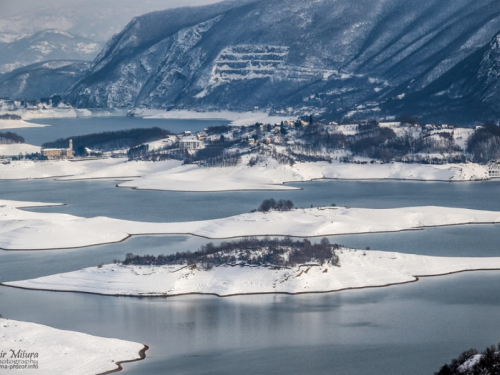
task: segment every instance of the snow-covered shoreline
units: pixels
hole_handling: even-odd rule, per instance
[[[23,122],[27,120],[45,119],[58,118],[75,118],[83,116],[88,116],[91,111],[85,110],[78,110],[72,107],[60,107],[54,108],[20,108],[16,110],[12,110],[7,112],[9,114],[16,115],[20,116]]]
[[[0,367],[1,373],[31,373],[51,375],[58,373],[64,374],[81,375],[109,373],[118,371],[122,369],[121,364],[145,359],[145,352],[148,347],[142,344],[123,340],[98,337],[76,332],[61,330],[38,324],[0,318],[0,352],[5,354],[0,360]],[[19,369],[11,366],[20,365]]]
[[[0,164],[0,180],[46,179],[85,175],[83,174],[93,173],[98,175],[100,171],[112,171],[116,168],[120,168],[126,161],[126,159],[105,158],[103,159],[69,160],[55,160],[39,161],[25,160],[13,161],[7,165]],[[126,166],[126,172],[123,177],[135,176],[142,175],[137,170],[138,164]],[[104,174],[103,178],[114,178],[113,171],[108,174]],[[160,167],[163,165],[159,164],[156,166]],[[121,175],[121,171],[116,173]]]
[[[455,182],[468,181],[483,181],[489,179],[487,168],[477,164],[426,165],[397,163],[383,164],[353,164],[318,162],[297,163],[293,166],[274,163],[251,167],[244,165],[233,167],[220,167],[206,168],[191,164],[183,165],[182,161],[170,160],[154,162],[138,161],[129,161],[125,158],[110,158],[106,159],[95,159],[47,161],[18,161],[5,165],[0,164],[0,180],[54,178],[58,180],[113,179],[129,179],[118,186],[145,190],[186,191],[202,192],[254,190],[288,190],[297,188],[284,184],[295,182],[305,182],[321,179],[360,180],[386,180],[439,181]]]
[[[201,221],[161,223],[135,222],[104,217],[84,218],[66,214],[33,212],[17,209],[16,202],[4,203],[0,202],[0,248],[4,250],[42,250],[85,247],[120,242],[137,235],[191,235],[213,239],[221,239],[251,236],[278,236],[311,237],[382,232],[390,232],[420,229],[427,227],[472,224],[487,224],[500,223],[500,212],[429,206],[386,209],[370,209],[339,207],[324,207],[294,210],[285,212],[276,211],[267,213],[255,212],[220,219]]]
[[[429,165],[395,163],[385,164],[353,164],[318,162],[307,163],[297,163],[293,166],[274,164],[250,167],[246,166],[205,168],[194,165],[183,165],[163,171],[144,175],[120,184],[119,187],[127,187],[142,190],[191,191],[195,192],[253,190],[289,190],[298,188],[285,185],[285,183],[302,182],[323,179],[356,180],[385,180],[440,181],[454,182],[461,181],[481,181],[489,179],[487,168],[477,164]],[[198,183],[203,180],[203,184]]]
[[[269,112],[255,111],[244,112],[222,111],[214,111],[200,112],[185,110],[175,110],[169,111],[150,109],[135,109],[133,113],[138,117],[142,117],[145,119],[187,119],[210,120],[223,120],[230,121],[230,125],[239,126],[263,122],[272,124],[294,119],[294,116],[287,116],[283,115],[279,116],[269,115]]]
[[[45,125],[33,123],[22,120],[0,120],[0,130],[7,129],[27,128],[31,128],[46,127],[50,125]]]
[[[235,265],[215,267],[208,271],[186,266],[124,266],[120,264],[112,264],[28,280],[9,282],[1,285],[26,289],[67,292],[76,292],[114,296],[151,297],[164,297],[194,294],[202,294],[226,297],[237,295],[280,293],[286,294],[327,293],[353,289],[382,287],[418,281],[419,277],[438,276],[468,271],[491,270],[500,270],[500,257],[492,258],[472,258],[434,257],[390,252],[343,249],[336,251],[340,259],[340,266],[307,264],[291,268],[252,267]]]

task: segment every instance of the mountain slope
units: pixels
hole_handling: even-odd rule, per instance
[[[400,92],[406,88],[410,93],[400,100],[388,100],[382,105],[394,112],[417,113],[447,121],[458,122],[480,120],[494,120],[499,118],[500,114],[498,107],[498,98],[500,98],[500,32],[487,44],[466,58],[436,80],[421,89],[414,87],[414,82],[406,82],[392,92]]]
[[[0,98],[39,100],[43,97],[48,97],[60,93],[83,76],[90,66],[90,62],[80,61],[72,61],[59,60],[55,61],[47,61],[26,66],[0,76]]]
[[[248,110],[257,106],[282,111],[290,107],[307,111],[329,107],[338,116],[353,110],[379,114],[381,104],[391,98],[427,88],[465,60],[480,51],[500,29],[500,3],[493,0],[455,0],[453,6],[438,0],[359,0],[355,3],[345,0],[320,0],[312,2],[297,0],[256,0],[243,2],[228,2],[197,8],[184,8],[152,13],[136,18],[119,34],[110,41],[94,62],[90,72],[68,91],[71,102],[80,107],[146,106],[158,108],[219,109]]]
[[[102,45],[85,38],[54,29],[42,31],[8,43],[0,43],[0,73],[10,72],[15,69],[35,63],[43,61],[56,60],[85,60],[90,61],[94,59],[102,47]]]

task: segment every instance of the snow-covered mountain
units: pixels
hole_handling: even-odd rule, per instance
[[[101,49],[103,44],[94,42],[88,39],[62,31],[54,29],[41,31],[21,38],[15,34],[6,34],[0,41],[0,73],[10,72],[18,68],[42,61],[55,60],[83,60],[92,61]]]
[[[479,120],[500,119],[500,112],[498,105],[500,94],[500,33],[493,37],[491,41],[456,65],[433,82],[421,88],[415,86],[416,81],[404,83],[393,91],[397,92],[406,90],[409,94],[399,100],[388,100],[384,105],[392,111],[410,113],[417,113],[438,118],[444,121]]]
[[[26,66],[0,76],[0,98],[39,100],[43,97],[48,97],[60,93],[83,76],[90,66],[90,62],[82,61],[77,61],[58,60],[54,61],[47,61]]]
[[[96,59],[88,73],[68,91],[69,98],[78,107],[119,107],[143,105],[156,108],[219,109],[246,110],[258,107],[287,112],[290,108],[312,111],[328,109],[337,117],[347,114],[378,115],[388,112],[407,111],[405,98],[445,83],[450,75],[471,59],[483,56],[493,37],[500,29],[500,2],[493,0],[455,0],[452,5],[439,0],[340,0],[304,1],[300,0],[252,0],[222,3],[196,8],[183,8],[152,13],[133,19],[122,32],[111,39]],[[495,82],[485,57],[482,72],[466,81],[471,85],[484,76]],[[439,115],[439,110],[428,114]],[[472,86],[461,91],[472,90]],[[460,107],[462,112],[469,109]]]
[[[200,5],[217,2],[221,0],[90,0],[22,0],[16,1],[0,0],[0,42],[4,33],[31,34],[48,29],[59,29],[75,35],[79,35],[95,41],[104,42],[114,35],[122,30],[133,17],[154,11],[190,5]]]

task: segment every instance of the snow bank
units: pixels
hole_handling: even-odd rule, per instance
[[[34,289],[87,292],[109,295],[150,296],[171,296],[192,293],[204,293],[222,296],[257,293],[306,293],[339,291],[345,289],[384,286],[415,281],[420,276],[430,276],[470,270],[487,269],[500,269],[500,258],[452,258],[411,255],[392,252],[370,251],[344,249],[337,252],[340,259],[340,267],[328,265],[304,265],[291,269],[272,269],[265,267],[220,266],[207,271],[185,266],[126,266],[114,264],[28,280],[6,283],[6,285]]]
[[[14,129],[18,128],[39,127],[46,127],[50,125],[44,125],[27,122],[23,120],[0,120],[0,129]]]
[[[18,143],[14,144],[0,144],[0,156],[19,156],[19,154],[25,154],[38,153],[41,151],[41,147],[23,143]]]
[[[268,123],[273,124],[288,120],[295,120],[289,116],[271,116],[266,112],[236,112],[226,111],[204,112],[200,112],[184,110],[163,111],[157,110],[143,110],[135,109],[135,115],[144,117],[146,119],[201,119],[205,120],[210,119],[218,119],[231,121],[230,125],[238,126],[255,124],[256,122],[268,124]]]
[[[323,169],[324,177],[328,178],[343,179],[354,179],[358,180],[369,179],[396,179],[411,180],[434,181],[458,181],[485,180],[489,179],[487,167],[472,163],[464,164],[448,164],[440,165],[418,164],[393,163],[381,164],[339,164],[326,165]],[[299,166],[299,169],[304,166]]]
[[[196,165],[185,165],[169,170],[146,175],[121,184],[120,187],[131,187],[139,189],[148,189],[178,191],[216,191],[239,190],[287,190],[296,188],[284,185],[285,182],[301,182],[324,178],[361,180],[378,179],[393,179],[435,181],[460,181],[483,180],[489,179],[488,172],[485,167],[475,164],[431,165],[393,163],[389,164],[350,164],[319,162],[297,163],[292,166],[288,165],[280,165],[270,160],[269,164],[251,167],[244,165],[234,167],[216,168],[203,168]]]
[[[63,181],[86,179],[126,178],[152,174],[162,171],[167,171],[181,165],[183,161],[173,160],[169,160],[156,162],[136,161],[129,161],[125,158],[117,159],[103,159],[108,161],[108,163],[99,163],[95,169],[79,173],[75,173],[71,176],[59,178],[56,180]]]
[[[296,173],[292,167],[288,166],[273,167],[257,166],[251,168],[244,166],[222,168],[205,168],[193,165],[180,165],[176,168],[146,175],[123,183],[118,186],[123,187],[127,187],[141,189],[145,189],[179,191],[195,191],[199,192],[218,191],[257,190],[289,190],[298,188],[282,185],[287,181],[305,181],[322,177],[313,169],[310,171],[304,171],[300,174]]]
[[[127,158],[114,158],[112,159],[47,161],[43,162],[27,161],[19,161],[6,165],[0,165],[0,179],[20,179],[62,177],[61,180],[131,177],[130,181],[124,182],[119,186],[132,188],[177,191],[217,191],[240,190],[288,190],[297,188],[283,185],[287,182],[303,182],[322,178],[359,180],[378,179],[395,179],[433,181],[465,181],[489,179],[487,168],[476,164],[429,165],[396,163],[384,164],[350,164],[319,162],[297,163],[292,166],[280,164],[272,159],[252,167],[247,166],[246,162],[234,167],[214,168],[205,168],[192,164],[183,166],[181,161],[171,160],[156,162],[127,162]]]
[[[76,332],[59,330],[43,325],[0,318],[0,353],[6,353],[0,360],[0,374],[35,374],[44,375],[63,374],[82,375],[95,374],[117,369],[117,362],[139,360],[139,352],[144,349],[144,345],[138,343],[115,339],[98,337]],[[22,370],[10,369],[11,364],[28,365],[34,365],[38,366]],[[12,350],[17,354],[20,350],[26,357],[31,354],[31,358],[13,358]],[[8,366],[3,369],[2,365]]]
[[[13,208],[20,208],[37,207],[41,207],[58,206],[65,205],[62,203],[45,203],[41,202],[21,201],[17,201],[0,199],[0,208],[6,208],[4,207]]]
[[[16,111],[12,112],[21,115],[23,120],[41,119],[50,118],[77,118],[78,114],[77,110],[71,107],[66,108],[58,108],[36,109],[23,109],[17,112]]]
[[[86,109],[75,109],[78,118],[79,117],[90,117],[92,116],[92,112],[90,110]]]
[[[335,235],[354,233],[386,232],[419,229],[424,227],[479,223],[500,223],[500,212],[429,206],[425,207],[382,209],[370,209],[334,207],[298,209],[287,212],[251,213],[213,220],[173,223],[151,223],[120,220],[103,217],[83,218],[65,214],[32,212],[17,209],[14,204],[0,206],[0,248],[9,250],[24,249],[50,249],[80,247],[122,241],[133,235],[179,234],[194,235],[209,238],[228,238],[248,236],[263,236],[267,235],[305,237]]]
[[[112,172],[107,173],[107,171],[112,171],[114,166],[116,166],[116,173],[121,172],[119,165],[126,163],[127,159],[123,158],[111,158],[105,159],[67,160],[37,161],[26,160],[13,161],[9,164],[0,164],[0,179],[8,180],[15,179],[37,179],[64,176],[70,176],[87,174],[91,178],[96,178],[91,174],[96,172],[96,176],[111,177],[115,177]],[[135,176],[139,175],[133,168],[129,166],[130,172]],[[125,174],[122,176],[130,176],[130,174]]]

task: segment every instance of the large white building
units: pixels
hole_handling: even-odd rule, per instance
[[[179,149],[182,150],[197,150],[203,148],[203,142],[193,137],[188,137],[181,139],[179,142]]]

